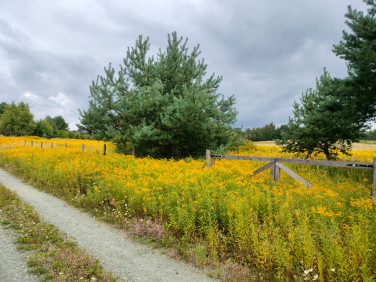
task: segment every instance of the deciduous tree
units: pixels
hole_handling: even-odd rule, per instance
[[[61,131],[68,131],[69,129],[69,125],[61,115],[53,117],[47,116],[46,119],[52,126],[53,128],[53,133],[55,137],[58,137],[58,132]]]
[[[21,102],[17,105],[14,102],[9,105],[5,106],[4,112],[0,115],[0,130],[2,134],[7,135],[20,136],[29,135],[33,133],[35,125],[33,121],[33,116],[30,111],[28,104]]]
[[[53,127],[50,122],[46,119],[43,120],[41,119],[35,122],[35,124],[34,135],[46,138],[50,138],[54,137]]]

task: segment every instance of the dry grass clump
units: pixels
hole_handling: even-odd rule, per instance
[[[229,260],[225,264],[221,266],[220,271],[221,269],[221,278],[225,281],[235,281],[239,282],[246,281],[255,281],[256,277],[254,276],[249,268],[240,264]]]
[[[164,232],[163,225],[159,222],[149,219],[145,220],[141,218],[135,218],[130,221],[130,223],[129,234],[134,237],[139,238],[151,238],[157,241],[161,241],[164,237]]]

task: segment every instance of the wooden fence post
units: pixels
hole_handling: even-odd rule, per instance
[[[270,175],[273,180],[274,180],[274,171],[276,167],[275,163],[275,159],[272,163],[272,166],[270,168]]]
[[[273,164],[270,169],[270,173],[272,178],[275,182],[278,182],[280,178],[280,169],[276,164],[277,161],[274,159],[272,163],[273,163]]]
[[[42,141],[40,147],[43,148],[43,143]]]
[[[275,182],[278,182],[280,178],[280,167],[276,165],[277,161],[276,160],[274,167],[273,165],[274,169],[274,174],[273,178]]]
[[[135,156],[135,146],[132,146],[132,156],[136,157]]]
[[[211,157],[210,150],[206,149],[206,167],[210,168]]]
[[[51,144],[51,148],[53,148],[53,141]]]
[[[65,143],[65,148],[67,148],[67,143]]]
[[[85,146],[82,142],[82,153],[84,153],[84,150]]]
[[[103,147],[103,155],[106,155],[106,144],[104,144]]]
[[[33,141],[31,141],[31,146],[33,146]]]
[[[374,201],[374,199],[376,195],[376,157],[374,157],[373,162],[372,177],[371,182],[372,180],[371,193],[371,197]]]

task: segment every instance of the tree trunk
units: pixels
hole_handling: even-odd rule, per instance
[[[323,149],[323,153],[325,154],[327,160],[333,160],[332,155],[331,155],[328,147],[324,147]]]

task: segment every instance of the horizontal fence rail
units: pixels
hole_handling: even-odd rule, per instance
[[[262,157],[242,156],[224,155],[210,154],[210,157],[214,159],[226,159],[241,160],[262,161],[271,162],[275,161],[281,163],[286,163],[306,165],[312,165],[328,167],[340,167],[349,168],[354,167],[352,168],[369,169],[373,169],[373,163],[353,162],[344,162],[330,161],[312,160],[296,159],[278,158]]]
[[[290,169],[283,165],[282,163],[286,163],[304,165],[309,165],[327,167],[352,168],[361,169],[367,169],[372,170],[371,191],[371,197],[373,201],[376,196],[376,156],[373,160],[373,163],[357,162],[330,161],[316,160],[293,159],[283,158],[262,157],[244,156],[225,155],[213,154],[210,153],[210,150],[206,150],[206,166],[209,167],[214,163],[215,159],[241,160],[252,161],[258,161],[269,162],[267,164],[254,171],[253,175],[263,172],[265,170],[270,169],[270,173],[274,181],[278,181],[280,177],[280,170],[284,171],[290,176],[304,184],[308,188],[312,186],[305,180]]]

